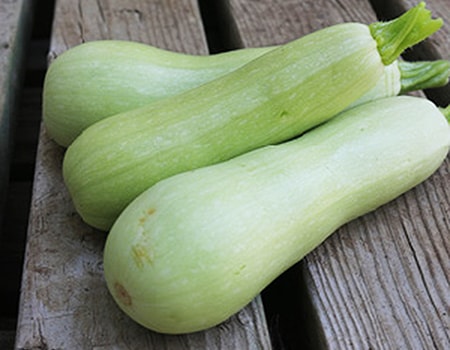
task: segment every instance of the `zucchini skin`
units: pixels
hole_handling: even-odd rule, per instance
[[[347,107],[375,86],[385,68],[378,53],[375,41],[366,25],[355,23],[345,23],[323,29],[275,49],[226,75],[181,94],[164,99],[147,106],[111,117],[94,124],[83,132],[66,151],[63,164],[63,176],[77,210],[87,223],[101,230],[108,230],[125,206],[144,190],[161,180],[178,173],[223,161],[260,147],[285,141],[329,119]]]
[[[271,47],[242,49],[214,55],[191,55],[173,52],[136,42],[112,40],[103,40],[84,43],[68,50],[55,59],[46,73],[43,91],[43,118],[48,135],[60,145],[67,147],[84,129],[98,121],[116,114],[143,106],[157,100],[178,94],[223,75],[243,65],[247,62],[271,50]]]
[[[379,100],[351,109],[293,141],[274,146],[267,146],[222,163],[176,175],[160,182],[143,193],[127,207],[115,223],[107,239],[104,254],[104,271],[109,290],[120,307],[137,322],[158,332],[175,334],[193,332],[217,325],[241,309],[278,276],[321,243],[340,226],[390,201],[428,178],[442,163],[448,153],[450,142],[450,127],[441,112],[430,101],[415,97],[404,96]]]

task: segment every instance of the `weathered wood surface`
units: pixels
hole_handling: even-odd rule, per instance
[[[450,305],[450,261],[449,216],[450,210],[449,157],[436,174],[424,183],[388,205],[345,226],[309,255],[298,266],[299,275],[306,280],[301,284],[310,300],[309,310],[305,300],[302,311],[309,315],[313,329],[309,330],[314,346],[330,349],[450,349],[449,317]],[[376,20],[377,16],[368,1],[350,0],[335,2],[315,0],[311,1],[284,1],[282,6],[270,0],[254,2],[242,0],[230,0],[228,10],[235,23],[231,27],[236,42],[244,46],[258,46],[281,43],[331,24],[344,21],[357,21],[368,23]],[[436,52],[421,51],[421,59],[450,58],[449,40],[450,16],[450,4],[449,0],[431,1],[426,2],[436,16],[447,20],[440,32],[427,41],[425,48],[433,47]],[[414,6],[416,1],[390,1],[392,8],[397,3],[395,16]],[[445,105],[450,104],[450,94],[440,95],[441,102]],[[290,315],[290,323],[294,319],[300,320],[303,316]],[[302,324],[297,323],[299,331]]]
[[[149,331],[133,322],[118,309],[106,289],[102,268],[102,253],[105,235],[94,230],[83,223],[75,212],[64,186],[61,174],[61,166],[64,150],[51,141],[42,127],[39,143],[22,286],[16,344],[16,349],[207,349],[271,349],[261,302],[259,297],[242,311],[223,324],[210,330],[184,336],[166,336]],[[58,0],[56,8],[50,56],[52,58],[69,48],[82,42],[99,39],[119,39],[139,41],[181,52],[207,54],[207,47],[197,4],[195,0],[171,1],[86,1]]]
[[[237,43],[244,47],[251,47],[281,44],[333,24],[351,21],[358,21],[364,23],[371,23],[377,18],[368,1],[348,0],[336,2],[324,0],[308,0],[304,1],[292,0],[286,0],[281,3],[268,0],[257,1],[235,0],[229,0],[227,8],[232,23],[230,27]]]
[[[14,127],[14,118],[16,111],[16,107],[19,90],[21,83],[23,57],[26,46],[27,38],[29,34],[32,6],[31,2],[23,0],[10,1],[0,0],[0,165],[0,224],[2,221],[4,203],[7,193],[7,188],[9,177],[9,168],[12,140],[12,131]]]

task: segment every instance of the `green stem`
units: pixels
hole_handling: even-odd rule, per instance
[[[414,62],[398,61],[398,65],[401,77],[401,94],[413,91],[440,87],[445,85],[449,82],[450,72],[450,61],[446,60],[437,60],[435,61],[420,61]]]
[[[386,22],[376,22],[369,25],[372,36],[376,41],[378,46],[378,50],[384,64],[388,65],[398,58],[401,53],[408,48],[422,41],[440,29],[443,23],[442,19],[432,19],[430,10],[425,9],[425,2],[421,2],[396,19]]]
[[[446,106],[448,107],[439,107],[439,109],[445,117],[450,124],[450,105]]]

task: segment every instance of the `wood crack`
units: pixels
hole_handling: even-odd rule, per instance
[[[85,42],[84,33],[84,29],[83,22],[84,24],[83,11],[81,1],[78,1],[78,5],[79,19],[77,22],[80,38],[81,43],[83,43]]]

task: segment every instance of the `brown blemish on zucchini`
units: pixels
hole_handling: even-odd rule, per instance
[[[148,218],[156,212],[156,209],[152,207],[148,209],[147,210],[142,217],[139,218],[139,222],[142,226]]]
[[[149,253],[149,249],[139,244],[136,244],[131,247],[131,251],[132,257],[138,268],[142,269],[146,263],[148,264],[152,264],[153,260]]]
[[[126,289],[121,283],[117,282],[114,283],[114,288],[115,294],[120,303],[128,307],[130,307],[132,304],[132,298],[131,296]]]

